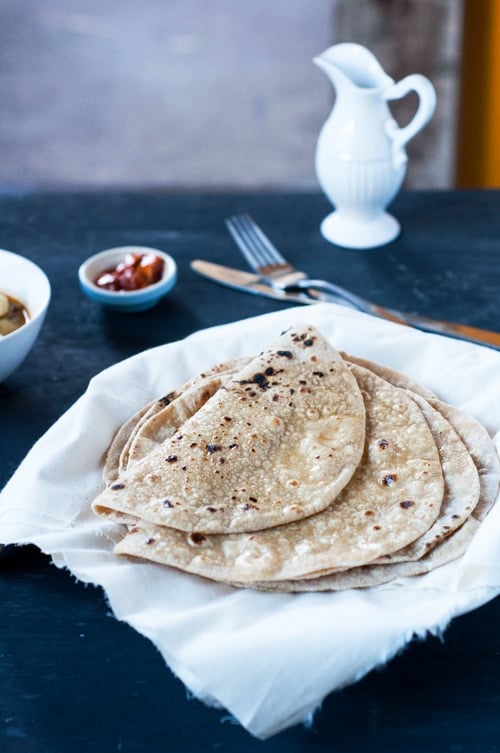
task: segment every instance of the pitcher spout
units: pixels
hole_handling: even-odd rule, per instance
[[[353,43],[340,43],[329,48],[319,55],[313,58],[313,62],[325,72],[335,88],[340,89],[347,86],[351,86],[363,89],[381,89],[394,84],[394,80],[386,74],[378,61],[372,53],[361,45]]]

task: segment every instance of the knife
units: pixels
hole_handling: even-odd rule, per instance
[[[329,302],[340,302],[340,298],[335,300],[334,296],[321,293],[312,290],[308,293],[304,292],[292,292],[279,290],[262,281],[260,275],[201,260],[193,260],[190,267],[200,275],[210,280],[239,291],[270,298],[284,302],[310,304],[320,301]]]
[[[321,302],[333,302],[352,308],[356,308],[340,297],[312,290],[301,292],[283,291],[275,288],[264,282],[258,274],[251,273],[201,260],[193,260],[190,267],[200,275],[215,282],[239,291],[270,298],[284,302],[310,304]],[[500,350],[500,333],[490,331],[467,325],[451,322],[435,320],[424,316],[391,310],[372,304],[369,312],[375,316],[422,330],[472,342]]]

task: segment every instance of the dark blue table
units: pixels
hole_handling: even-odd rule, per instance
[[[197,329],[276,310],[283,304],[225,290],[194,275],[188,264],[194,257],[244,267],[225,229],[223,219],[234,212],[249,211],[287,255],[314,276],[326,277],[385,305],[500,330],[500,192],[403,192],[391,208],[404,226],[400,239],[381,249],[351,252],[328,245],[321,237],[317,226],[330,207],[321,195],[273,194],[195,195],[148,193],[25,194],[0,196],[0,247],[26,255],[45,268],[53,288],[52,304],[40,338],[23,366],[0,386],[0,488],[6,482],[32,444],[85,389],[90,378],[105,367],[149,347],[181,338]],[[500,603],[498,599],[453,622],[443,637],[412,643],[404,653],[357,684],[328,696],[311,729],[298,726],[261,743],[227,720],[227,715],[189,698],[183,685],[169,672],[151,643],[111,617],[101,590],[76,584],[70,575],[53,567],[34,547],[8,547],[0,553],[0,750],[4,753],[163,753],[167,751],[333,751],[337,753],[445,751],[449,753],[492,753],[500,750]],[[76,273],[81,260],[102,248],[133,244],[149,245],[169,251],[179,263],[179,282],[174,292],[155,309],[133,316],[105,311],[79,293]]]

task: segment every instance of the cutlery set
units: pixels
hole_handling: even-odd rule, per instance
[[[227,228],[254,273],[250,273],[201,260],[194,260],[191,264],[192,269],[204,277],[233,289],[290,303],[312,304],[327,301],[350,307],[364,313],[429,332],[453,337],[500,349],[500,334],[464,324],[437,320],[420,315],[387,308],[359,296],[329,281],[311,278],[304,272],[297,269],[287,261],[248,214],[231,216],[226,221]]]

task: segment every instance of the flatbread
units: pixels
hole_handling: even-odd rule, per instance
[[[454,535],[441,541],[429,554],[419,560],[389,564],[371,564],[321,576],[314,579],[291,580],[285,581],[264,581],[252,583],[252,588],[258,590],[280,592],[314,592],[337,591],[355,588],[366,588],[384,585],[403,578],[412,577],[425,574],[456,559],[464,554],[467,548],[478,529],[480,524],[475,518],[470,517]],[[226,584],[238,587],[243,587],[247,585],[233,581]]]
[[[184,531],[150,519],[142,504],[100,506],[97,499],[94,510],[129,527],[129,532],[115,548],[116,554],[162,563],[235,586],[282,592],[323,591],[373,587],[403,578],[424,574],[462,555],[497,496],[500,483],[500,460],[487,430],[472,417],[436,398],[427,388],[402,373],[378,363],[347,354],[342,355],[363,394],[367,410],[365,451],[350,481],[326,508],[284,522],[262,525],[248,533],[229,527],[221,533],[200,529],[192,519]],[[205,406],[219,397],[219,410],[227,400],[225,385],[235,368],[240,397],[248,398],[250,392],[270,391],[258,383],[265,374],[260,368],[269,351],[256,360],[244,359],[219,365],[194,378],[162,400],[149,402],[121,427],[109,449],[104,478],[121,487],[130,480],[133,464],[147,462],[160,448],[162,453],[174,435],[193,429],[189,421],[200,412],[203,423]],[[419,409],[406,422],[405,452],[396,451],[397,462],[411,466],[409,434],[420,435],[422,418],[430,434],[412,450],[436,451],[442,474],[441,503],[433,464],[431,484],[435,485],[432,515],[427,507],[427,522],[416,537],[411,515],[403,515],[393,505],[392,516],[377,503],[371,505],[380,517],[376,522],[361,518],[359,502],[378,499],[371,490],[369,468],[376,470],[383,486],[403,489],[408,480],[393,469],[382,469],[377,461],[390,459],[392,438],[388,431],[380,441],[381,415],[391,422],[401,411],[402,393]],[[316,389],[314,381],[301,380],[292,370],[299,364],[304,365],[304,349],[287,372],[289,391],[293,384]],[[316,343],[322,360],[339,362],[339,355],[321,338]],[[320,334],[305,326],[290,333],[295,346]],[[382,519],[382,553],[374,557],[371,537]],[[254,466],[256,477],[263,472],[269,477],[271,465]],[[403,547],[395,544],[398,536],[407,535],[408,541]],[[394,434],[401,441],[401,425]],[[374,452],[374,439],[377,435],[378,453]],[[228,391],[234,399],[234,384]],[[215,374],[223,378],[207,379]],[[316,375],[319,369],[313,358]]]
[[[500,483],[500,460],[494,444],[488,432],[477,419],[456,408],[438,399],[431,399],[429,403],[446,418],[461,438],[467,448],[478,471],[480,487],[480,499],[472,514],[479,521],[483,521],[497,499]]]
[[[116,481],[120,473],[126,470],[131,458],[130,454],[137,436],[142,432],[151,438],[150,422],[156,419],[156,425],[161,432],[161,421],[157,418],[159,414],[169,413],[168,408],[176,399],[185,395],[187,391],[212,377],[226,374],[230,375],[247,363],[250,358],[235,358],[216,365],[193,377],[164,396],[149,402],[135,413],[119,428],[112,441],[107,453],[103,470],[103,479],[107,482]],[[132,453],[132,460],[137,459],[138,452],[136,448]],[[146,446],[142,450],[142,457],[146,452]]]
[[[350,588],[368,588],[386,584],[402,578],[425,574],[463,555],[479,527],[496,500],[500,483],[500,461],[494,445],[486,429],[474,418],[453,406],[436,399],[431,399],[430,404],[443,415],[461,437],[477,469],[480,493],[478,502],[472,510],[470,517],[454,532],[446,538],[440,540],[430,553],[416,560],[397,562],[393,560],[391,564],[380,564],[376,561],[368,565],[320,576],[314,579],[281,581],[272,581],[252,583],[252,587],[258,590],[287,592],[326,591],[344,590]],[[233,583],[228,584],[238,587],[245,584]],[[407,554],[412,552],[412,544],[407,549]],[[446,479],[447,462],[444,466]],[[405,384],[399,377],[398,383]]]
[[[464,523],[447,537],[441,539],[429,553],[415,560],[397,562],[395,557],[390,564],[380,564],[376,561],[368,565],[320,576],[314,579],[275,581],[252,583],[252,587],[258,590],[287,592],[326,591],[344,590],[350,588],[365,588],[383,585],[402,578],[425,574],[463,555],[479,527],[496,500],[500,482],[500,461],[494,445],[487,431],[477,420],[458,409],[437,399],[433,399],[429,402],[452,424],[469,451],[478,473],[480,495],[477,503]],[[409,545],[406,553],[411,555],[413,545]],[[444,465],[446,480],[447,472],[448,465],[445,460]],[[425,533],[415,544],[427,537]],[[228,583],[238,587],[245,584]],[[455,467],[452,461],[451,468]]]
[[[423,535],[406,547],[376,560],[373,564],[382,564],[419,560],[441,541],[458,529],[472,513],[480,498],[479,473],[465,445],[446,419],[423,398],[414,393],[409,393],[419,406],[431,430],[438,449],[445,485],[443,500],[439,515],[435,522]]]
[[[479,482],[481,490],[479,503],[474,510],[473,515],[478,520],[484,520],[494,503],[500,487],[500,460],[493,441],[485,428],[478,420],[456,407],[439,399],[428,388],[401,372],[379,363],[345,353],[341,353],[347,362],[358,364],[367,368],[397,387],[408,390],[427,399],[430,405],[438,411],[451,425],[467,448],[479,474]]]
[[[103,477],[104,481],[109,482],[115,481],[118,477],[120,470],[120,457],[124,449],[128,444],[133,433],[138,425],[156,401],[152,401],[142,407],[127,420],[119,429],[114,436],[106,454],[103,470]]]
[[[342,357],[348,362],[356,364],[368,369],[377,375],[386,380],[395,386],[410,390],[418,395],[428,399],[437,397],[432,391],[407,375],[397,370],[377,362],[359,357],[345,352],[341,352]]]
[[[479,500],[472,510],[472,514],[477,520],[483,521],[496,500],[500,486],[500,460],[494,444],[489,434],[483,425],[472,416],[449,404],[439,399],[425,387],[401,372],[381,364],[344,353],[343,357],[349,362],[360,364],[368,368],[394,385],[409,390],[415,398],[424,397],[430,406],[441,414],[460,438],[467,450],[477,470],[479,477]],[[470,473],[467,469],[469,462],[464,460],[464,476],[469,477]],[[457,457],[454,462],[457,471],[461,461]],[[454,489],[453,494],[461,495],[458,489]],[[469,481],[475,488],[475,481]],[[418,402],[422,407],[422,400]]]
[[[172,393],[177,396],[153,411],[149,411],[147,415],[134,432],[129,447],[126,468],[130,467],[133,463],[141,461],[150,452],[169,438],[211,398],[241,367],[251,359],[238,359],[238,360],[217,366],[192,380],[183,388]]]
[[[195,530],[187,535],[163,526],[154,526],[143,520],[114,548],[116,553],[139,557],[166,564],[212,579],[250,584],[257,581],[296,579],[337,568],[363,565],[387,553],[401,549],[429,529],[438,516],[443,497],[444,484],[437,448],[421,410],[407,394],[364,368],[351,365],[364,397],[366,408],[366,442],[362,461],[350,482],[327,509],[297,522],[247,534],[205,535]]]
[[[340,356],[312,326],[304,325],[290,330],[234,376],[173,435],[127,471],[118,484],[111,484],[94,502],[94,510],[99,513],[107,508],[139,516],[148,521],[190,532],[221,533],[258,530],[303,518],[326,508],[350,480],[361,459],[364,444],[365,410],[363,399],[356,380]]]
[[[449,404],[439,399],[427,388],[405,374],[382,364],[355,356],[351,354],[341,353],[346,361],[364,366],[394,385],[409,390],[415,394],[426,398],[431,406],[443,415],[464,443],[479,473],[480,493],[480,500],[473,512],[474,517],[480,521],[484,519],[495,502],[500,486],[500,460],[494,444],[489,434],[483,425],[472,416]]]

